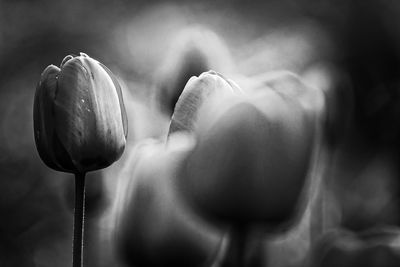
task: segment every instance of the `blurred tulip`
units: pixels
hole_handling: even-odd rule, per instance
[[[119,254],[130,266],[207,266],[215,256],[220,246],[222,238],[220,232],[206,223],[185,206],[178,196],[174,178],[177,169],[183,158],[193,146],[192,141],[181,135],[174,134],[170,138],[167,147],[162,143],[154,141],[144,141],[138,146],[127,161],[126,168],[122,171],[117,190],[117,199],[114,206],[115,228],[115,240]]]
[[[324,119],[326,115],[326,93],[318,87],[312,86],[313,84],[306,83],[307,80],[303,79],[295,73],[285,70],[280,70],[276,71],[272,71],[264,74],[251,77],[252,82],[249,86],[249,92],[258,92],[268,90],[272,90],[280,94],[286,98],[292,99],[300,104],[306,112],[310,112],[320,119]]]
[[[262,92],[247,98],[231,98],[219,103],[213,107],[204,108],[200,118],[197,134],[198,142],[192,153],[186,159],[179,177],[179,184],[185,197],[195,208],[208,217],[227,223],[244,225],[258,223],[267,223],[269,227],[287,222],[291,219],[299,200],[307,174],[313,152],[315,132],[316,115],[292,95],[267,89]]]
[[[199,77],[191,77],[184,89],[178,100],[170,123],[169,134],[179,131],[184,131],[193,132],[195,128],[199,111],[200,111],[203,104],[212,101],[216,99],[235,94],[241,94],[241,89],[231,80],[227,79],[220,74],[214,71],[203,72]]]
[[[399,266],[400,258],[400,233],[398,229],[386,228],[388,229],[377,229],[358,235],[342,230],[333,231],[326,234],[316,243],[311,253],[308,266],[315,267],[334,267],[338,266],[345,267],[379,267],[383,266],[388,267],[395,266]]]
[[[175,38],[170,50],[159,70],[156,73],[156,88],[153,96],[156,104],[165,114],[172,115],[176,103],[181,93],[190,77],[199,75],[204,72],[213,69],[220,72],[225,72],[230,70],[233,65],[229,51],[226,45],[217,34],[212,31],[201,26],[192,26],[180,31]]]
[[[265,266],[266,262],[264,255],[265,246],[262,236],[255,236],[254,232],[264,231],[275,232],[292,225],[298,210],[303,209],[306,203],[301,197],[305,186],[317,138],[317,122],[322,106],[322,98],[319,93],[286,77],[283,82],[278,79],[269,79],[270,84],[256,82],[252,85],[261,85],[247,90],[248,95],[227,96],[205,103],[199,112],[197,126],[194,130],[197,138],[197,144],[185,159],[177,175],[179,190],[183,197],[194,210],[212,222],[230,227],[228,247],[224,253],[221,263],[221,267],[256,266]]]
[[[60,69],[53,65],[48,66],[43,72],[36,90],[34,105],[34,131],[37,148],[40,156],[47,166],[56,170],[74,173],[90,171],[107,167],[121,156],[125,146],[127,133],[127,120],[120,87],[116,78],[106,66],[82,53],[78,57],[68,56],[62,61]]]

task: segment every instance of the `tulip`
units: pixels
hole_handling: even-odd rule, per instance
[[[116,78],[106,66],[82,53],[78,57],[69,56],[65,57],[59,68],[53,65],[48,66],[43,72],[35,92],[34,107],[34,132],[36,145],[41,158],[47,166],[58,171],[75,173],[75,209],[73,259],[73,267],[82,266],[83,229],[84,207],[85,175],[86,172],[107,167],[120,158],[124,150],[127,136],[127,118],[123,102],[121,89]]]
[[[115,223],[115,241],[119,254],[129,266],[206,266],[214,257],[220,245],[222,236],[216,229],[205,222],[184,205],[177,193],[173,178],[179,165],[192,146],[192,141],[183,135],[175,134],[170,136],[167,146],[163,143],[152,140],[145,140],[138,145],[130,156],[119,180],[117,190],[117,199],[113,208]]]
[[[290,218],[297,201],[305,180],[313,150],[314,126],[314,119],[312,114],[307,114],[297,102],[286,99],[273,91],[269,91],[251,100],[232,100],[233,104],[228,107],[213,109],[203,119],[203,125],[199,126],[198,135],[198,143],[186,160],[180,180],[186,196],[200,209],[211,216],[223,221],[235,221],[239,223],[262,222],[266,221],[280,223]]]
[[[199,77],[192,76],[185,86],[183,91],[178,100],[173,113],[169,129],[169,134],[179,131],[193,132],[195,130],[199,112],[204,104],[227,96],[242,93],[240,88],[231,80],[214,71],[203,72]]]
[[[79,57],[67,56],[63,61],[60,68],[53,65],[48,66],[43,72],[35,94],[34,109],[34,126],[35,140],[40,157],[49,167],[56,170],[74,173],[91,171],[107,167],[117,160],[122,154],[125,146],[127,133],[127,120],[120,87],[116,78],[106,66],[82,53]]]
[[[400,247],[398,242],[400,235],[399,230],[394,228],[377,228],[357,235],[353,233],[342,230],[336,230],[325,234],[314,246],[310,254],[308,266],[315,267],[334,267],[338,266],[345,267],[378,267],[383,266],[388,267],[393,266],[399,266],[400,258]]]
[[[231,248],[227,251],[240,251],[235,253],[245,253],[244,243],[248,243],[248,236],[259,226],[266,225],[269,231],[279,230],[290,225],[297,210],[302,207],[301,196],[314,152],[317,116],[316,111],[317,103],[313,103],[314,98],[308,95],[312,93],[306,88],[283,87],[277,88],[267,87],[248,96],[233,96],[205,105],[201,110],[195,131],[197,140],[196,146],[186,157],[177,177],[180,192],[189,205],[201,215],[214,223],[231,227],[231,237],[236,240],[231,241],[231,246],[241,246],[241,248]],[[243,259],[244,255],[235,255],[236,263],[226,262],[224,266],[239,266],[251,263]]]

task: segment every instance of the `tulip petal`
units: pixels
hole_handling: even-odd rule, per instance
[[[172,117],[168,135],[178,131],[187,131],[192,132],[194,129],[195,121],[197,116],[198,110],[204,101],[211,93],[208,87],[198,86],[198,82],[194,81],[194,76],[188,82],[186,86],[178,100]]]
[[[203,105],[203,103],[212,101],[214,99],[221,98],[227,95],[232,95],[240,92],[239,86],[228,81],[224,76],[212,70],[203,73],[198,77],[192,77],[187,83],[182,93],[177,102],[171,121],[169,131],[169,135],[178,131],[187,131],[192,132],[195,130],[198,114]]]
[[[108,166],[120,157],[125,146],[125,139],[123,127],[121,119],[116,120],[116,114],[121,114],[120,109],[118,95],[115,91],[113,82],[107,73],[100,67],[96,61],[88,57],[81,56],[70,60],[63,66],[59,77],[58,90],[55,99],[56,132],[61,142],[71,157],[75,165],[79,171],[88,171],[103,168]]]
[[[60,65],[61,67],[67,62],[74,57],[71,55],[69,55],[65,57],[62,61]]]
[[[114,84],[115,88],[117,92],[120,105],[122,120],[124,131],[125,138],[127,138],[128,132],[128,121],[125,107],[122,95],[122,92],[121,87],[117,79],[113,73],[103,64],[99,62],[100,66],[108,73]]]
[[[54,155],[52,155],[51,144],[49,144],[49,138],[54,130],[52,127],[53,126],[51,114],[51,104],[54,97],[54,93],[56,89],[57,84],[56,77],[60,71],[59,68],[53,65],[49,65],[43,72],[40,80],[37,86],[35,94],[34,109],[33,111],[34,115],[34,131],[35,139],[39,154],[42,160],[51,168],[60,170],[54,160]]]
[[[107,143],[104,149],[108,150],[108,154],[115,153],[115,157],[111,163],[118,159],[121,156],[125,146],[127,131],[127,118],[125,108],[123,104],[121,88],[114,85],[119,84],[114,75],[110,76],[106,70],[100,66],[98,61],[94,60],[87,56],[82,58],[83,63],[91,70],[91,81],[95,89],[97,106],[100,112],[98,114],[103,116],[97,116],[97,121],[98,133],[105,134],[104,138],[107,138]]]
[[[57,86],[57,75],[61,72],[59,68],[53,65],[49,65],[41,74],[41,78],[36,88],[33,113],[34,113],[34,133],[36,145],[40,156],[47,166],[56,170],[63,171],[65,170],[61,166],[57,164],[52,147],[52,138],[54,135],[54,123],[52,115],[53,111],[52,106],[55,93]]]

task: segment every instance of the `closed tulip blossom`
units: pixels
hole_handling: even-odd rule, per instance
[[[266,88],[260,91],[256,90],[249,96],[234,96],[211,102],[203,107],[199,115],[198,124],[195,130],[197,141],[196,145],[186,158],[178,176],[178,183],[182,195],[193,209],[209,220],[220,225],[225,225],[231,227],[230,244],[223,266],[253,266],[253,259],[248,259],[249,253],[246,246],[255,242],[248,239],[256,231],[263,229],[272,232],[292,224],[297,209],[301,207],[300,200],[314,151],[317,114],[309,102],[308,91],[296,90],[296,88]]]
[[[127,118],[123,102],[121,88],[116,78],[108,68],[93,58],[81,53],[79,57],[67,56],[62,62],[60,68],[53,65],[48,66],[43,72],[37,87],[34,102],[34,132],[37,149],[41,158],[48,167],[56,170],[75,174],[76,191],[75,202],[74,242],[74,251],[73,266],[81,266],[82,259],[81,257],[84,199],[85,173],[107,167],[120,158],[125,148],[127,133]]]
[[[214,71],[203,72],[198,78],[194,76],[190,78],[185,87],[176,104],[172,117],[169,130],[169,134],[179,131],[193,132],[196,126],[199,112],[204,104],[216,100],[223,98],[230,95],[238,95],[242,94],[241,89],[231,80],[227,79],[220,74]]]
[[[61,68],[52,65],[48,66],[43,72],[36,91],[34,107],[34,131],[38,152],[42,159],[49,167],[59,171],[72,172],[70,173],[85,172],[100,169],[109,166],[121,156],[125,146],[127,132],[127,121],[120,87],[115,77],[107,67],[84,54],[76,57],[68,56],[62,61]]]

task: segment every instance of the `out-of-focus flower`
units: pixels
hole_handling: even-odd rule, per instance
[[[230,95],[241,94],[241,89],[231,80],[224,77],[220,74],[214,71],[203,72],[199,77],[192,77],[187,83],[177,102],[171,121],[169,130],[169,134],[179,131],[193,132],[196,126],[198,114],[205,103],[220,99]]]
[[[78,57],[69,56],[65,57],[60,68],[53,65],[48,66],[43,72],[35,93],[34,108],[34,133],[37,148],[40,156],[47,166],[56,170],[75,173],[90,171],[107,167],[120,158],[125,147],[127,134],[127,119],[120,86],[116,78],[106,66],[82,53]]]
[[[207,217],[215,221],[237,225],[251,225],[255,223],[267,223],[269,227],[280,225],[290,222],[294,212],[299,206],[300,196],[304,186],[313,154],[316,134],[316,109],[309,96],[309,92],[294,88],[277,87],[273,89],[264,86],[264,90],[255,91],[248,97],[231,97],[203,108],[199,118],[197,133],[198,142],[185,161],[179,176],[179,184],[182,194],[194,208]]]
[[[113,210],[115,238],[118,254],[131,266],[205,266],[213,260],[217,253],[221,244],[222,236],[220,232],[205,222],[190,210],[182,201],[176,191],[175,178],[177,167],[181,164],[182,160],[193,146],[193,141],[189,138],[180,134],[170,135],[167,146],[154,140],[145,140],[137,146],[127,161],[126,167],[122,170],[117,189],[117,197]]]
[[[278,93],[288,99],[292,99],[300,104],[306,112],[315,114],[318,118],[323,120],[326,115],[326,94],[322,89],[309,83],[293,72],[285,70],[279,70],[275,71],[267,72],[263,74],[250,77],[251,83],[247,83],[249,86],[249,93],[253,92],[254,93],[267,90],[272,90]]]
[[[193,26],[184,29],[178,33],[172,45],[169,53],[166,57],[160,68],[156,73],[155,79],[156,81],[154,95],[154,99],[157,106],[165,113],[172,115],[176,103],[181,93],[190,77],[199,75],[204,72],[213,69],[219,72],[225,72],[230,71],[232,65],[232,60],[228,48],[217,34],[212,31],[201,26]]]
[[[400,259],[400,234],[399,229],[391,228],[374,229],[359,235],[343,230],[338,230],[325,234],[314,246],[309,257],[309,261],[307,266],[316,267],[334,267],[338,266],[345,267],[378,267],[382,266],[389,267],[394,267],[399,265]]]
[[[348,133],[351,125],[354,124],[353,118],[354,116],[354,106],[353,108],[354,98],[352,84],[347,74],[339,69],[339,68],[324,62],[310,65],[302,74],[303,79],[309,84],[316,88],[318,88],[324,92],[326,97],[326,120],[324,124],[324,138],[327,144],[334,146],[340,144]]]

